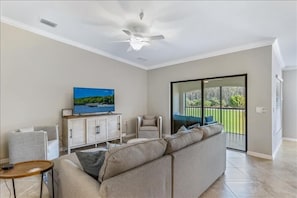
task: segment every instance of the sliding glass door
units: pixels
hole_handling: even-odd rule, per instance
[[[201,81],[195,81],[178,82],[171,84],[171,101],[172,123],[171,128],[172,133],[176,133],[182,126],[189,127],[195,124],[202,124],[201,113],[202,115],[202,105],[201,100],[202,96],[201,87]]]
[[[227,136],[227,147],[239,150],[246,151],[247,134],[246,127],[246,92],[247,94],[246,85],[246,75],[238,75],[234,76],[230,76],[186,81],[174,82],[171,83],[171,91],[172,129],[172,133],[176,133],[182,126],[190,128],[196,125],[207,125],[215,123],[222,123]]]

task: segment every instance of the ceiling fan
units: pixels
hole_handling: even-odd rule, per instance
[[[147,33],[148,29],[144,24],[138,23],[131,23],[127,25],[128,29],[124,29],[122,30],[125,34],[129,36],[129,39],[128,39],[122,42],[129,42],[130,46],[127,51],[136,50],[134,51],[138,51],[143,48],[142,47],[150,45],[150,41],[157,40],[161,40],[166,38],[164,36],[160,34],[160,35],[147,36],[146,31]],[[144,14],[142,10],[139,14],[140,21],[141,20],[142,20],[144,16]]]

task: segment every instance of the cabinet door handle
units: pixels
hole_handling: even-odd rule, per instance
[[[100,126],[96,126],[96,134],[100,134]]]
[[[72,129],[70,129],[70,138],[72,138]]]

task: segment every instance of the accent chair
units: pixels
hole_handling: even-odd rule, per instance
[[[136,137],[139,138],[162,138],[162,117],[160,116],[148,115],[144,115],[142,116],[138,116],[137,118],[137,122]]]

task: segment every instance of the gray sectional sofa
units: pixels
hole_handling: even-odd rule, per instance
[[[54,170],[55,198],[81,198],[85,197],[92,198],[116,197],[127,198],[139,197],[150,198],[154,197],[159,198],[185,198],[198,197],[219,177],[224,173],[226,166],[226,146],[225,133],[222,132],[223,128],[221,124],[215,124],[192,129],[189,131],[181,131],[174,135],[165,139],[151,139],[146,141],[127,144],[112,148],[106,152],[104,162],[100,170],[98,180],[97,180],[85,173],[75,153],[63,156],[56,160]],[[47,184],[51,184],[50,180]]]

